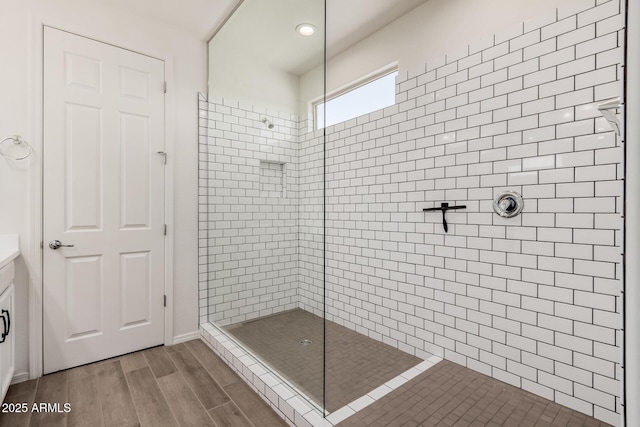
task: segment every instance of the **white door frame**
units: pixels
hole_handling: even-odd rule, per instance
[[[165,150],[168,154],[165,170],[165,221],[169,229],[165,240],[165,284],[164,291],[167,298],[164,320],[164,345],[173,345],[174,307],[173,289],[174,287],[173,266],[174,241],[173,224],[174,174],[174,155],[175,151],[173,81],[174,83],[174,64],[172,55],[167,52],[150,51],[133,46],[119,45],[108,41],[110,34],[91,34],[88,30],[69,28],[68,23],[57,22],[53,19],[32,16],[31,23],[30,58],[31,81],[29,97],[29,129],[33,129],[33,134],[28,135],[28,140],[33,142],[34,158],[29,176],[30,201],[30,236],[25,258],[29,272],[29,378],[33,379],[43,375],[43,256],[41,245],[43,238],[43,133],[44,27],[47,26],[161,60],[165,62],[165,78],[169,89],[165,95]]]

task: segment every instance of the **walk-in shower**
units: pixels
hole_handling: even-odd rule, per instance
[[[493,9],[478,2],[440,0],[391,2],[384,6],[355,0],[351,6],[322,0],[244,0],[209,44],[209,94],[200,94],[199,223],[200,320],[203,338],[292,425],[335,425],[417,380],[442,358],[610,424],[621,424],[621,258],[622,140],[598,111],[599,105],[622,94],[624,13],[620,0],[584,0],[551,2]],[[374,111],[365,107],[377,104],[357,92],[374,81],[377,94],[391,74],[395,103]],[[347,118],[322,129],[326,107]],[[347,115],[353,102],[370,112],[356,117]],[[313,26],[313,34],[301,35],[301,24]]]
[[[304,84],[311,104],[324,101],[324,1],[304,1],[282,0],[275,4],[256,1],[245,1],[210,43],[210,90],[208,102],[202,102],[202,117],[206,116],[207,144],[200,146],[204,161],[201,165],[201,231],[207,234],[207,242],[202,254],[206,317],[226,337],[245,349],[285,384],[304,396],[308,405],[329,413],[336,411],[420,363],[419,358],[326,319],[325,207],[326,203],[325,131],[317,129],[316,120],[308,102],[299,102],[299,85]],[[314,34],[302,34],[295,20],[313,24]],[[254,20],[276,9],[280,15],[272,21],[261,19],[258,25]],[[259,45],[244,32],[250,27],[254,35],[261,33]],[[315,73],[309,82],[301,83],[302,74]],[[261,47],[278,44],[278,52]],[[272,81],[256,81],[258,69],[261,77]],[[231,66],[242,68],[228,73]]]

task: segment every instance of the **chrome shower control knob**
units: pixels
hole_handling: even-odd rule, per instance
[[[514,209],[515,203],[514,199],[510,197],[505,197],[500,201],[499,205],[501,210],[504,211],[510,211]]]
[[[494,210],[499,216],[507,218],[513,217],[521,213],[523,209],[524,205],[524,201],[520,194],[514,191],[507,191],[499,194],[494,201],[493,206]]]

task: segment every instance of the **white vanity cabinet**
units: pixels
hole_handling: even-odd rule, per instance
[[[14,320],[15,290],[13,283],[14,271],[14,263],[11,262],[0,269],[0,388],[3,400],[13,377],[15,369],[15,337],[13,321]]]
[[[17,235],[0,235],[0,390],[3,401],[13,377],[15,369],[15,326],[14,322],[15,318],[15,288],[13,282],[15,274],[15,267],[14,260],[19,254],[19,244]]]

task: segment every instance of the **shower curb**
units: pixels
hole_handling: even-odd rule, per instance
[[[273,410],[291,426],[300,427],[330,427],[334,425],[325,419],[321,409],[300,397],[301,393],[293,387],[274,375],[266,369],[251,355],[235,343],[219,329],[210,324],[202,324],[200,328],[200,334],[203,340],[217,354],[264,400],[268,403]]]
[[[200,335],[203,341],[218,355],[264,400],[268,403],[273,410],[291,426],[300,427],[333,427],[359,411],[367,407],[424,372],[442,360],[439,356],[432,356],[341,408],[324,416],[320,407],[301,397],[303,394],[292,385],[273,374],[266,368],[253,356],[238,345],[220,329],[210,324],[201,324],[200,329]]]

